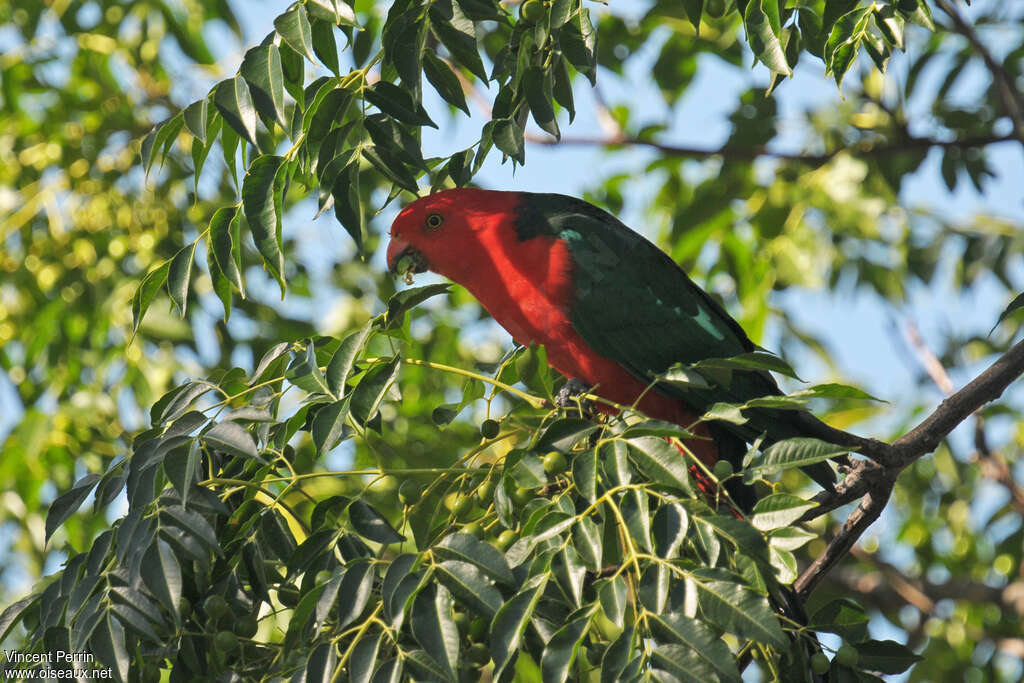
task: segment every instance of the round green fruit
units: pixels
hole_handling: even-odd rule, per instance
[[[473,503],[471,498],[467,495],[458,494],[454,499],[451,506],[451,512],[455,517],[460,518],[467,514],[471,510]]]
[[[561,473],[565,471],[567,467],[567,462],[565,457],[560,451],[552,451],[543,456],[543,465],[545,472],[552,475]]]
[[[488,629],[488,623],[483,617],[477,617],[472,620],[469,629],[469,638],[474,641],[480,641],[487,635]]]
[[[718,460],[715,464],[713,470],[714,476],[719,480],[726,479],[733,475],[734,471],[732,464],[726,460]]]
[[[231,652],[238,647],[238,641],[237,637],[233,632],[224,630],[217,633],[214,637],[213,643],[215,651],[226,652]]]
[[[478,538],[482,536],[483,530],[481,526],[476,522],[472,522],[463,526],[459,532],[471,535]]]
[[[517,487],[510,495],[512,502],[518,505],[524,505],[535,497],[533,489],[522,487]]]
[[[503,551],[509,547],[517,538],[516,532],[510,529],[507,529],[499,535],[495,541],[495,545],[499,548],[498,549]]]
[[[485,644],[477,642],[471,645],[467,652],[467,660],[476,667],[481,667],[487,664],[490,660],[490,653],[488,648]]]
[[[227,613],[229,609],[227,602],[221,595],[211,595],[203,602],[203,609],[206,615],[212,619],[218,619]]]
[[[398,494],[400,502],[406,506],[412,505],[419,501],[421,494],[421,489],[418,483],[412,480],[406,480],[400,485]]]
[[[191,615],[193,607],[191,602],[186,596],[180,596],[178,602],[178,612],[181,619],[187,619]]]
[[[480,430],[483,437],[490,439],[497,437],[500,432],[500,426],[498,422],[492,419],[485,419],[481,425]]]
[[[837,662],[842,665],[848,667],[855,667],[859,659],[859,654],[855,647],[845,642],[836,653],[835,657]]]
[[[491,500],[495,487],[495,483],[494,479],[488,479],[475,489],[474,495],[479,504],[485,508],[490,505]]]
[[[817,652],[810,659],[811,670],[816,674],[823,674],[829,671],[830,667],[830,660],[823,652]]]
[[[252,615],[246,615],[239,618],[234,624],[233,631],[237,636],[245,638],[252,638],[258,632],[258,622]]]

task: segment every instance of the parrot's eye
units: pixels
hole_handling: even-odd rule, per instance
[[[444,221],[444,217],[437,213],[432,213],[427,216],[425,221],[425,225],[427,229],[432,230],[440,228]]]

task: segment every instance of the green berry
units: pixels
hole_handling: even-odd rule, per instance
[[[451,504],[451,513],[457,518],[461,518],[469,512],[473,504],[471,497],[464,495],[458,495]]]
[[[230,652],[234,650],[238,647],[238,641],[237,637],[233,632],[224,630],[217,633],[214,637],[213,643],[215,651],[226,652]]]
[[[521,5],[520,14],[522,19],[530,23],[535,23],[541,20],[544,16],[545,10],[540,0],[528,0]]]
[[[488,663],[491,657],[488,647],[483,643],[478,642],[471,645],[467,652],[467,660],[475,666],[482,667]]]
[[[421,489],[419,484],[412,480],[406,480],[400,485],[398,494],[400,502],[407,506],[412,505],[419,501],[421,494]]]
[[[178,612],[182,620],[187,619],[191,615],[193,607],[191,602],[186,596],[180,596],[178,602]]]
[[[811,670],[816,674],[823,674],[829,671],[830,667],[830,660],[823,652],[817,652],[810,659]]]
[[[513,502],[518,505],[524,505],[535,497],[533,489],[518,487],[511,493],[510,497]]]
[[[713,473],[716,479],[721,480],[726,479],[733,475],[734,471],[732,464],[726,460],[719,460],[714,464]]]
[[[459,532],[471,535],[478,538],[482,536],[483,530],[481,526],[476,522],[472,522],[463,526]]]
[[[203,609],[206,615],[212,619],[217,619],[226,614],[229,609],[226,601],[221,595],[211,595],[203,602]]]
[[[565,457],[560,451],[550,451],[543,458],[543,466],[546,473],[554,475],[565,471],[567,467],[567,462]]]
[[[488,629],[488,623],[483,617],[477,617],[472,620],[469,629],[469,638],[474,641],[480,641],[487,635]]]
[[[500,432],[500,426],[498,422],[492,419],[485,419],[481,425],[480,430],[483,437],[490,439],[497,437]]]
[[[233,626],[233,630],[236,635],[245,638],[252,638],[258,632],[258,622],[252,615],[244,615],[237,620]]]
[[[498,549],[503,551],[509,547],[517,538],[516,532],[510,529],[507,529],[499,535],[495,541],[495,544]]]
[[[848,643],[843,643],[843,644],[836,653],[835,657],[837,662],[842,665],[851,668],[856,666],[859,659],[859,654],[855,647],[854,647]]]
[[[485,508],[490,505],[491,500],[495,487],[495,483],[494,479],[488,479],[475,490],[474,495],[479,504]]]
[[[457,612],[454,613],[453,619],[458,629],[459,633],[464,635],[468,633],[470,622],[468,614],[464,612]]]

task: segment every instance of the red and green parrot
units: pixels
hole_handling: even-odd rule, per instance
[[[756,397],[781,393],[773,377],[764,370],[733,370],[726,386],[709,377],[705,387],[654,381],[673,364],[737,356],[757,349],[737,322],[664,252],[606,212],[582,200],[561,195],[467,189],[448,189],[416,200],[404,208],[393,223],[386,261],[391,270],[405,275],[432,270],[465,287],[520,345],[544,344],[550,365],[568,378],[581,381],[597,395],[619,404],[631,405],[642,395],[637,407],[646,415],[687,427],[706,439],[689,440],[687,447],[708,466],[724,457],[737,467],[751,442],[763,434],[767,443],[806,433],[804,427],[815,420],[806,411],[749,409],[746,424],[696,421],[715,402],[743,403]],[[831,486],[834,474],[825,463],[810,474],[824,486]]]

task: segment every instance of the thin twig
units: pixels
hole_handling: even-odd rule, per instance
[[[725,146],[716,148],[674,145],[626,136],[597,137],[593,136],[563,136],[560,140],[544,135],[526,134],[525,139],[533,143],[554,146],[639,146],[654,149],[666,155],[693,158],[719,157],[734,161],[750,161],[760,158],[769,158],[794,161],[812,164],[823,164],[841,153],[845,153],[858,157],[882,157],[906,152],[936,148],[959,148],[964,149],[982,147],[998,143],[1018,140],[1017,136],[1012,134],[975,136],[946,140],[924,137],[909,137],[896,142],[880,144],[874,142],[838,147],[828,152],[818,154],[774,151],[762,146],[738,147]]]

